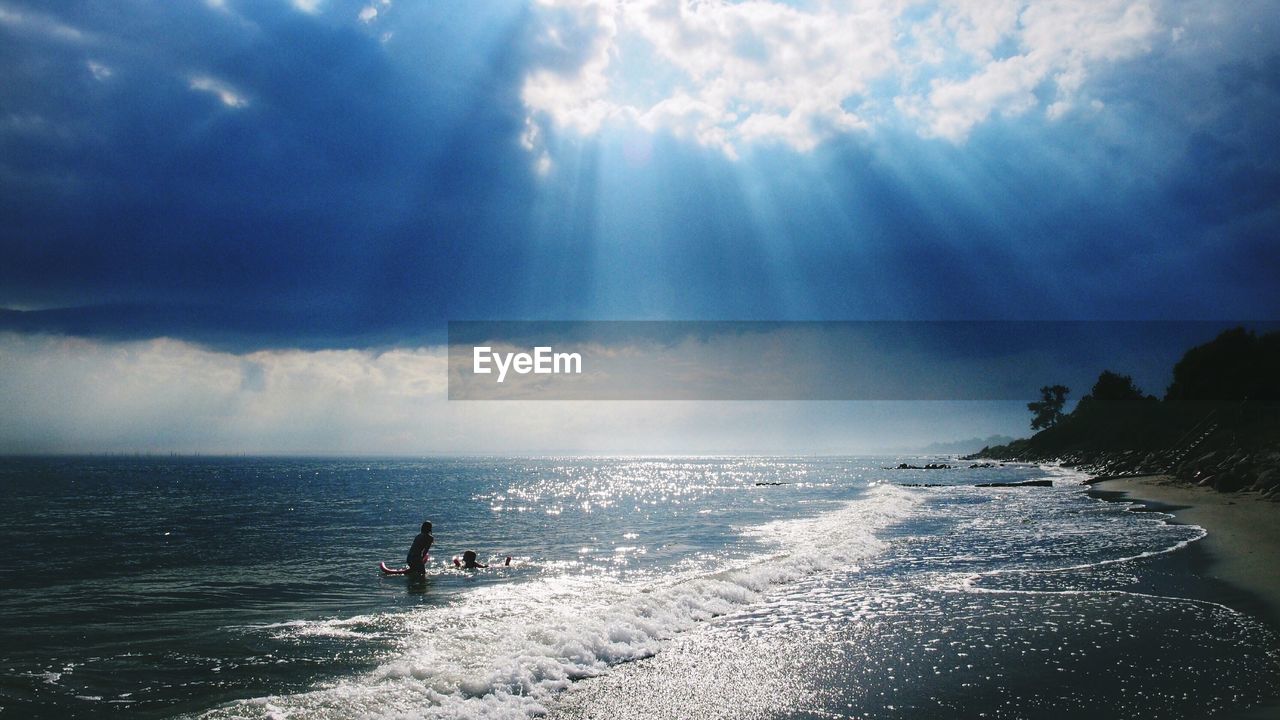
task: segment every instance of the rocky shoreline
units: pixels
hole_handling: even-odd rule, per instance
[[[1269,500],[1280,502],[1280,446],[1253,449],[1225,444],[1210,449],[1205,446],[1206,438],[1196,445],[1162,451],[1079,451],[1048,457],[1036,453],[1008,456],[988,454],[989,448],[963,459],[968,460],[995,460],[1033,462],[1054,462],[1086,472],[1091,476],[1089,484],[1117,478],[1164,475],[1191,486],[1207,487],[1221,492],[1254,491]]]

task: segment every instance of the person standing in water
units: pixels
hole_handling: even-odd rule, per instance
[[[415,538],[407,556],[407,562],[410,574],[425,574],[425,562],[430,549],[434,542],[434,538],[432,534],[432,522],[422,522],[420,533]]]

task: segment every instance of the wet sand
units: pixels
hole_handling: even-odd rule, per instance
[[[1164,476],[1145,476],[1102,481],[1092,487],[1096,490],[1122,494],[1126,499],[1159,504],[1159,509],[1170,512],[1181,522],[1201,526],[1209,534],[1198,544],[1212,560],[1204,570],[1207,576],[1246,590],[1255,595],[1273,624],[1280,623],[1280,504],[1262,499],[1258,494],[1249,492],[1223,493],[1190,485]]]

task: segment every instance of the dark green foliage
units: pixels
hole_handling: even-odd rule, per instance
[[[1016,439],[1004,445],[987,446],[978,452],[963,458],[964,459],[994,458],[1003,459],[1021,458],[1027,456],[1027,452],[1031,439]]]
[[[1028,403],[1027,407],[1033,414],[1031,425],[1032,429],[1039,430],[1050,428],[1059,422],[1063,415],[1062,411],[1070,388],[1060,385],[1041,387],[1042,397],[1040,401]]]
[[[1089,393],[1082,398],[1071,416],[1079,421],[1112,425],[1112,418],[1125,418],[1131,421],[1144,419],[1151,414],[1149,409],[1159,403],[1154,396],[1144,395],[1129,376],[1108,371],[1101,374]]]
[[[1280,443],[1280,332],[1257,336],[1241,327],[1224,332],[1211,342],[1189,349],[1175,366],[1171,384],[1163,402],[1142,392],[1128,376],[1105,370],[1070,415],[1060,414],[1067,390],[1060,385],[1041,388],[1042,400],[1027,405],[1034,415],[1032,428],[1040,431],[1029,438],[982,450],[977,456],[1004,459],[1048,459],[1083,454],[1117,452],[1162,453],[1187,444],[1194,438],[1205,434],[1204,449],[1227,443],[1235,448],[1273,447]]]
[[[1280,333],[1271,333],[1258,337],[1252,332],[1238,327],[1224,332],[1212,341],[1189,350],[1173,369],[1173,381],[1166,392],[1165,400],[1172,402],[1197,402],[1226,403],[1253,400],[1271,402],[1280,401]]]
[[[1140,402],[1150,399],[1155,400],[1153,396],[1145,396],[1136,386],[1130,376],[1117,374],[1108,370],[1101,374],[1088,395],[1082,398],[1081,405],[1086,402],[1111,403]]]

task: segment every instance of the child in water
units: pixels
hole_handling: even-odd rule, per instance
[[[479,563],[477,559],[477,552],[470,550],[464,552],[461,560],[456,557],[453,560],[455,567],[462,569],[484,569],[489,567],[488,565]],[[511,557],[507,556],[504,562],[504,566],[510,566],[511,561]]]
[[[462,559],[461,567],[464,569],[469,569],[488,568],[488,565],[479,563],[477,560],[477,552],[470,550],[464,552]],[[457,560],[455,558],[455,564],[457,564]]]

